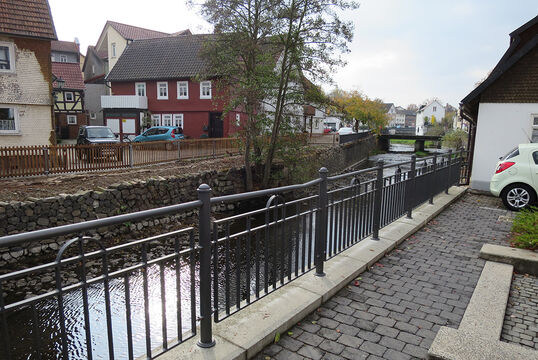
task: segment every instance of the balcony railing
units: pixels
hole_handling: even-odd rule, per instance
[[[113,96],[105,95],[101,95],[101,107],[104,109],[112,109],[116,108],[121,109],[147,109],[148,107],[147,96],[127,95],[111,95]]]

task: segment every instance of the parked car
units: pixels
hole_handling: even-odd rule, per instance
[[[167,140],[175,140],[184,139],[184,136],[180,127],[168,126],[155,126],[148,129],[141,134],[135,137],[133,141],[134,142],[162,141]]]
[[[119,144],[120,141],[110,128],[105,126],[81,126],[77,138],[77,158],[92,161],[100,159],[114,159],[120,162],[123,158],[123,151],[122,147],[110,145],[113,144]]]
[[[521,144],[516,148],[511,151],[498,162],[495,173],[492,178],[490,184],[490,192],[495,196],[500,196],[505,206],[510,210],[517,211],[536,203],[538,191],[538,143],[531,143],[529,144]]]
[[[344,135],[353,134],[354,132],[352,128],[350,127],[342,127],[338,130],[338,134],[340,135]]]

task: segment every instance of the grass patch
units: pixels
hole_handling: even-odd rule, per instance
[[[430,154],[426,152],[421,151],[417,151],[416,153],[415,151],[415,155],[418,157],[425,157],[430,156]]]
[[[407,139],[391,139],[390,142],[392,144],[405,144],[410,145],[414,144],[415,140]]]
[[[388,152],[386,151],[375,149],[374,149],[370,151],[369,155],[371,156],[381,154],[385,154]]]
[[[511,242],[513,246],[520,248],[529,249],[533,250],[538,249],[538,207],[530,207],[532,208],[521,210],[515,218],[511,229],[512,233]]]

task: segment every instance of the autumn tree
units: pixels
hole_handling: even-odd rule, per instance
[[[204,17],[214,26],[215,40],[207,43],[205,54],[213,73],[226,80],[233,89],[228,94],[230,103],[234,106],[244,105],[248,119],[243,131],[245,142],[245,165],[250,172],[250,144],[254,144],[254,154],[258,150],[259,160],[264,166],[262,186],[268,186],[272,167],[282,130],[288,127],[297,115],[302,116],[302,106],[305,102],[306,91],[304,85],[308,81],[329,81],[336,67],[344,64],[340,54],[349,50],[347,46],[352,38],[352,23],[340,20],[338,13],[359,7],[354,2],[346,0],[206,0],[201,7]],[[255,146],[256,138],[265,133],[270,139],[265,149]],[[253,187],[247,181],[247,189]]]
[[[338,89],[333,91],[330,95],[333,104],[344,116],[347,121],[353,121],[355,130],[356,132],[361,124],[362,124],[377,132],[382,128],[386,126],[389,120],[382,101],[378,99],[372,100],[365,95],[357,91],[345,91]]]

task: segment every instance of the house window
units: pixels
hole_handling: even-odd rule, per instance
[[[136,95],[141,96],[146,96],[146,83],[144,82],[137,82],[136,84],[135,82]]]
[[[236,125],[238,128],[241,124],[240,119],[240,114],[238,114],[240,113],[236,114]]]
[[[211,99],[211,82],[209,81],[205,81],[200,83],[200,99]]]
[[[172,114],[163,114],[162,116],[162,120],[163,126],[173,126],[172,123]]]
[[[92,112],[90,114],[90,119],[96,119],[96,113]]]
[[[437,107],[435,106],[433,106],[433,112],[436,112]]]
[[[535,115],[532,115],[533,122],[532,123],[532,142],[534,143],[538,143],[538,114],[533,114]]]
[[[0,42],[0,72],[15,72],[14,55],[14,49],[13,44],[4,42]]]
[[[116,43],[112,43],[111,45],[111,49],[112,57],[116,57]]]
[[[67,124],[70,125],[76,125],[77,123],[77,116],[75,115],[67,115]]]
[[[60,55],[60,62],[65,63],[67,62],[67,56],[65,55]]]
[[[67,102],[73,102],[74,100],[74,96],[73,92],[65,92],[64,95],[64,100]]]
[[[166,82],[158,82],[157,85],[157,99],[168,99],[168,83]]]
[[[177,99],[188,99],[188,81],[178,81],[177,84]]]
[[[92,65],[92,75],[95,74],[95,65]]]
[[[152,116],[151,114],[152,126],[160,126],[161,124],[161,115],[159,114],[153,114]]]
[[[173,126],[177,126],[182,128],[183,129],[184,118],[184,114],[174,114],[173,117]]]
[[[18,116],[16,108],[8,107],[4,107],[0,104],[0,134],[4,133],[5,134],[14,133],[18,132]]]

